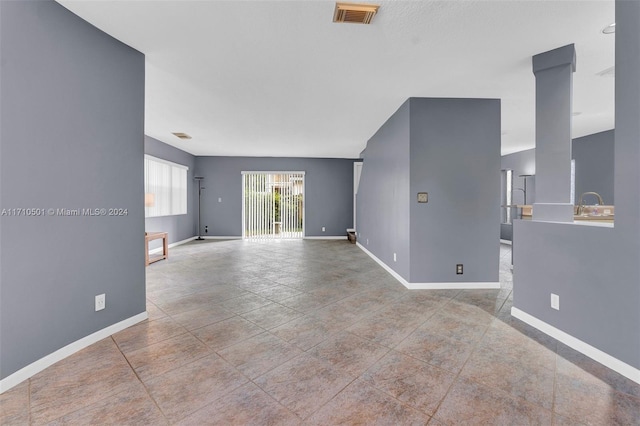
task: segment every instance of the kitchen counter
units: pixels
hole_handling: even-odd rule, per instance
[[[614,224],[614,206],[608,205],[603,205],[601,206],[583,206],[583,213],[579,215],[575,214],[574,217],[574,222],[578,222],[581,224],[586,224],[589,222],[595,222],[605,224]],[[521,213],[521,219],[532,219],[533,207],[532,205],[518,205],[517,207]],[[577,212],[578,206],[575,205],[574,212]]]

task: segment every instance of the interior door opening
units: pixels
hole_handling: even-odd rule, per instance
[[[243,239],[298,239],[304,237],[304,191],[305,185],[304,178],[305,172],[242,172],[243,186]]]

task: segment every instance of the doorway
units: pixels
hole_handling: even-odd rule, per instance
[[[242,172],[243,202],[243,239],[299,239],[304,237],[304,206],[305,172]]]

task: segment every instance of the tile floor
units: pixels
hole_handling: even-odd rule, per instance
[[[356,247],[344,241],[298,241],[258,242],[209,240],[173,248],[169,259],[147,267],[148,320],[101,341],[56,364],[0,396],[0,425],[78,424],[283,425],[379,424],[586,425],[640,425],[640,387],[510,316],[512,279],[509,267],[510,246],[500,247],[500,290],[452,291],[407,290]]]

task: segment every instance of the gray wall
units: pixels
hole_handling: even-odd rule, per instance
[[[411,282],[498,282],[500,190],[500,101],[483,99],[429,99],[411,98],[411,105]],[[426,205],[416,202],[417,192],[429,192],[429,201]],[[464,275],[456,275],[456,266],[459,262],[464,265]]]
[[[447,99],[411,98],[391,117],[369,141],[363,155],[364,160],[357,202],[358,239],[361,244],[409,282],[498,282],[499,233],[500,104],[497,100]],[[429,192],[429,203],[417,204],[417,192]],[[465,264],[465,273],[461,275],[454,274],[457,262]],[[393,262],[393,253],[397,254],[397,261]]]
[[[514,307],[519,309],[591,345],[636,368],[640,368],[640,310],[638,306],[640,299],[640,243],[638,237],[640,233],[640,126],[640,81],[637,77],[640,73],[640,56],[637,49],[640,44],[640,2],[618,1],[616,3],[616,85],[615,108],[616,112],[615,139],[615,193],[616,213],[615,228],[599,228],[570,224],[559,224],[530,221],[516,221],[514,229]],[[560,311],[551,309],[549,299],[552,292],[560,296]]]
[[[187,174],[187,202],[188,210],[188,214],[147,218],[145,220],[145,230],[148,232],[168,232],[169,243],[179,242],[197,235],[196,225],[197,217],[197,185],[194,184],[194,179],[195,157],[188,153],[150,137],[145,136],[144,143],[145,154],[169,161],[189,167]],[[159,240],[155,240],[150,243],[150,249],[158,247],[163,243]]]
[[[574,139],[572,145],[572,156],[575,161],[575,203],[578,203],[580,195],[585,192],[596,192],[602,196],[605,204],[614,205],[614,130],[610,130],[579,138]],[[594,204],[595,199],[591,196],[585,199],[587,204]]]
[[[353,217],[353,160],[345,159],[291,158],[235,157],[208,156],[195,158],[195,175],[204,176],[202,200],[201,232],[203,236],[223,236],[238,237],[242,235],[242,171],[305,171],[305,236],[346,236],[346,229],[352,227]],[[208,233],[204,232],[204,226],[208,226]],[[323,225],[326,230],[322,232]]]
[[[358,241],[378,258],[391,267],[406,280],[410,282],[410,207],[409,200],[411,188],[410,175],[410,100],[407,100],[381,127],[368,142],[366,149],[362,152],[363,164],[357,196],[357,223]],[[397,256],[397,262],[392,261],[394,251]]]
[[[1,2],[0,7],[1,118],[0,135],[0,208],[121,208],[129,210],[127,216],[109,217],[22,217],[2,216],[0,220],[2,231],[1,247],[0,346],[2,350],[0,377],[4,378],[39,359],[94,332],[145,311],[143,180],[144,56],[86,23],[53,1]],[[106,292],[106,310],[94,312],[94,296]]]

